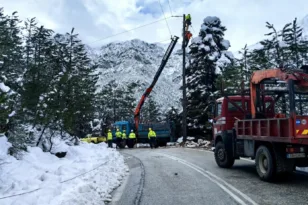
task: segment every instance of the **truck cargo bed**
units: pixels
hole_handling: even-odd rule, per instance
[[[247,139],[263,141],[278,142],[291,143],[300,144],[304,144],[308,145],[308,135],[306,136],[301,135],[297,135],[295,130],[294,125],[293,119],[289,118],[271,118],[269,119],[259,119],[239,120],[235,122],[235,126],[237,139]]]

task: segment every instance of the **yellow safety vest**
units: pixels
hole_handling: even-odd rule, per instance
[[[112,140],[113,139],[112,134],[111,132],[108,132],[107,136],[107,140]]]
[[[130,133],[129,136],[130,139],[135,139],[136,137],[135,133]]]
[[[122,133],[122,139],[126,139],[127,137],[126,138],[126,133]]]
[[[152,130],[150,131],[149,131],[148,136],[149,140],[151,137],[156,137],[156,133]]]
[[[117,138],[121,138],[122,137],[122,133],[119,131],[117,131],[115,135],[116,135]]]

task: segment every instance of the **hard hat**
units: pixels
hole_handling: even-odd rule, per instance
[[[150,127],[149,130],[152,130]]]
[[[130,131],[133,132],[133,130]]]
[[[110,131],[112,130],[108,129],[109,132],[112,132]]]
[[[119,129],[116,130],[119,131]]]

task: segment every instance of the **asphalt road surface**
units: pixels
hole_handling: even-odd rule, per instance
[[[151,150],[147,148],[138,148],[140,149],[120,150],[125,158],[130,170],[128,177],[124,180],[123,184],[113,193],[113,201],[109,204],[116,205],[198,205],[204,205],[208,204],[213,205],[254,204],[267,205],[289,205],[293,204],[300,205],[308,204],[308,175],[301,172],[296,172],[286,179],[280,180],[279,182],[271,183],[260,181],[256,172],[253,161],[249,160],[237,160],[232,169],[222,169],[217,166],[214,160],[213,152],[204,150],[183,148],[160,148]]]

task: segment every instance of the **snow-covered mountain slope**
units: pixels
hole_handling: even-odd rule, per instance
[[[121,86],[125,86],[133,81],[141,85],[135,92],[135,97],[139,100],[148,85],[149,86],[162,60],[166,47],[162,45],[154,44],[150,44],[140,40],[134,39],[136,40],[112,43],[102,46],[99,52],[95,51],[91,52],[94,54],[98,54],[97,59],[99,63],[99,67],[96,72],[101,72],[97,86],[98,90],[102,89],[109,82],[114,81]],[[172,54],[158,81],[151,94],[155,100],[161,107],[164,110],[171,106],[180,107],[180,101],[181,93],[180,88],[181,84],[182,60],[181,51],[174,49]]]
[[[301,20],[300,25],[303,29],[303,34],[307,39],[308,37],[308,15],[307,15]]]

